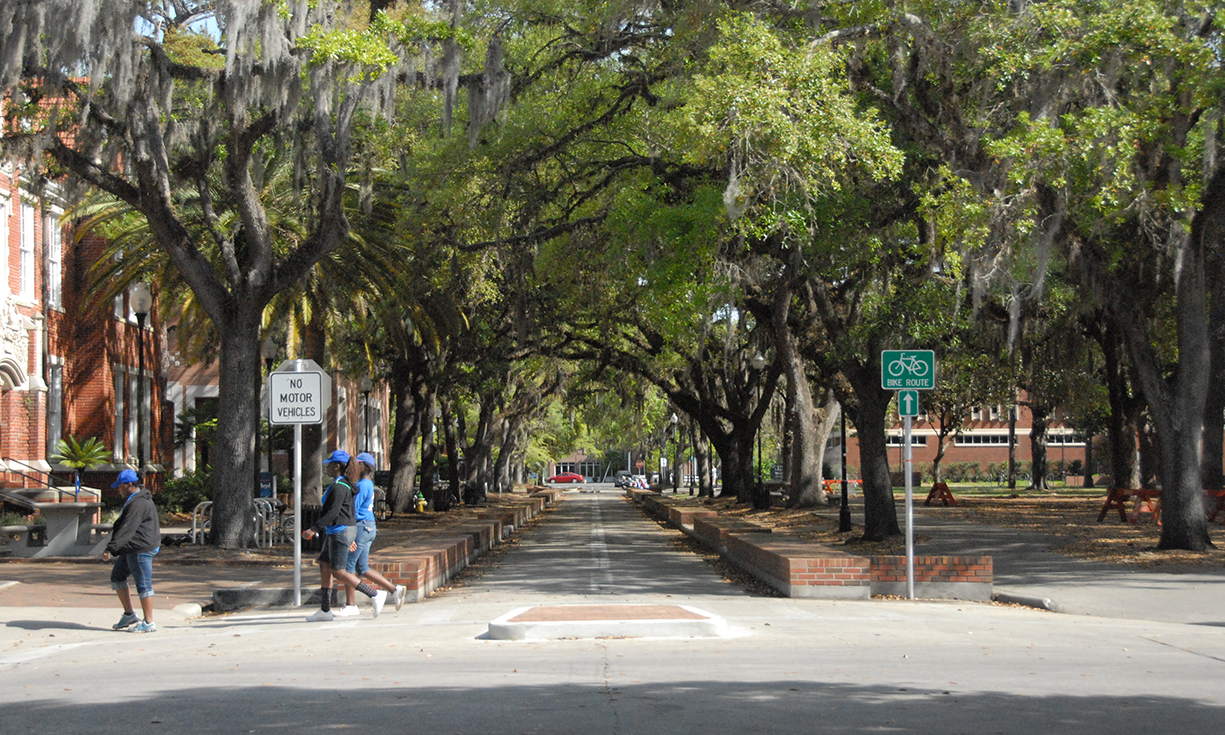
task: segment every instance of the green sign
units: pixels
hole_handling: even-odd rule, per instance
[[[884,350],[881,358],[882,388],[889,390],[931,390],[935,388],[935,361],[934,352],[930,350]]]
[[[919,415],[919,394],[917,390],[904,390],[898,392],[897,396],[898,408],[898,414],[902,417],[915,417]]]

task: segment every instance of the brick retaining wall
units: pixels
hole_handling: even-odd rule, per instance
[[[867,598],[871,595],[907,595],[905,556],[858,556],[771,530],[744,520],[718,517],[717,512],[700,507],[673,505],[658,493],[630,488],[625,494],[648,512],[682,531],[748,573],[789,597],[845,599]],[[993,561],[991,556],[975,557],[915,556],[915,593],[918,598],[988,601],[992,598]]]

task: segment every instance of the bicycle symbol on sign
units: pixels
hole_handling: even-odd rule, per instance
[[[922,377],[926,375],[928,368],[928,364],[917,355],[903,355],[888,365],[889,374],[893,377],[899,377],[906,372],[915,377]]]

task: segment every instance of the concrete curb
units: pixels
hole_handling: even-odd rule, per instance
[[[1018,594],[1000,591],[996,591],[992,596],[992,601],[1008,604],[1014,604],[1059,613],[1063,611],[1060,605],[1049,598]]]
[[[592,619],[537,621],[517,621],[516,618],[534,608],[530,607],[518,608],[490,622],[485,638],[495,640],[539,640],[658,637],[725,637],[728,629],[725,619],[705,611],[685,605],[675,606],[693,614],[697,618]],[[610,610],[615,610],[616,605],[609,605]]]

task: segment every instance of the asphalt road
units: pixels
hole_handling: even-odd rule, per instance
[[[982,604],[893,601],[828,602],[756,596],[722,580],[707,564],[677,549],[673,533],[660,528],[612,491],[569,493],[556,511],[525,533],[519,546],[477,577],[400,611],[321,624],[305,623],[303,611],[259,612],[189,621],[164,614],[157,634],[112,633],[115,608],[0,608],[0,729],[5,733],[166,733],[321,732],[358,727],[374,732],[474,733],[786,733],[887,731],[909,733],[1217,733],[1225,719],[1225,627],[1072,615]],[[726,618],[731,632],[722,638],[498,641],[483,638],[489,621],[519,606],[616,603],[684,603]]]

